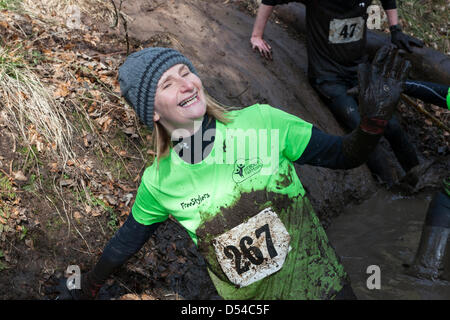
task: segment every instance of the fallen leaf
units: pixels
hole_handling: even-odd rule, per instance
[[[29,248],[34,249],[34,244],[32,239],[27,239],[26,238],[25,243]]]
[[[75,211],[73,215],[76,220],[80,220],[82,217],[81,213],[79,211]]]
[[[136,134],[135,128],[131,127],[128,127],[122,130],[125,134],[129,135],[133,135]]]
[[[63,83],[62,82],[56,90],[55,90],[53,94],[54,98],[65,97],[70,93],[68,84]]]
[[[24,175],[22,171],[18,170],[20,171],[18,171],[13,174],[14,180],[20,181],[24,182],[28,180],[28,178]]]
[[[54,162],[56,163],[51,163],[50,166],[51,167],[50,172],[59,172],[58,163]]]
[[[95,137],[91,134],[86,134],[83,138],[84,146],[86,147],[90,147],[92,145],[94,138]]]
[[[71,179],[62,179],[60,182],[60,186],[63,187],[67,186],[71,186],[75,184],[75,181]]]
[[[108,202],[110,205],[115,206],[117,204],[117,200],[113,197],[109,195],[106,195],[105,198]]]
[[[95,210],[92,210],[92,216],[94,217],[101,216],[101,212],[97,209],[93,209]]]

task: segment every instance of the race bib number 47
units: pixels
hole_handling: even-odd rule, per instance
[[[343,43],[347,43],[361,40],[363,36],[364,28],[364,21],[363,17],[354,17],[356,18],[342,19],[334,19],[330,21],[329,40],[332,43],[338,44]]]
[[[260,280],[276,272],[282,268],[289,249],[290,237],[285,227],[276,213],[269,208],[267,208],[243,223],[214,239],[213,243],[218,261],[225,274],[232,283],[239,287],[245,287],[256,281]]]

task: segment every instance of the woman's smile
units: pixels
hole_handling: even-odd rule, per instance
[[[191,95],[185,99],[181,101],[178,105],[181,107],[186,108],[190,107],[194,104],[198,102],[199,102],[198,93],[196,92],[192,95]]]

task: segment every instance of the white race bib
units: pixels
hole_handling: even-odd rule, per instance
[[[218,261],[225,274],[231,282],[239,287],[245,287],[256,281],[260,280],[281,269],[284,263],[289,250],[290,235],[276,213],[271,210],[271,208],[267,208],[238,226],[219,236],[214,239],[213,243]]]
[[[329,36],[329,42],[337,44],[344,43],[348,43],[358,41],[362,39],[364,30],[364,17],[354,17],[356,18],[342,19],[334,19],[330,21]]]

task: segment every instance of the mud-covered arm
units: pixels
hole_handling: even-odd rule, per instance
[[[87,288],[83,288],[83,282],[82,285],[82,289],[88,289],[91,296],[95,297],[98,291],[98,290],[117,268],[121,266],[132,256],[139,251],[152,235],[160,224],[161,223],[155,223],[151,225],[144,225],[136,221],[131,213],[126,221],[107,244],[99,260],[95,266],[86,276],[86,283]]]
[[[369,154],[373,151],[380,137],[379,135],[368,135],[359,129],[345,136],[339,136],[327,134],[313,126],[310,140],[305,150],[299,159],[295,161],[296,164],[303,165],[305,164],[333,169],[351,169],[359,166],[366,162]]]

